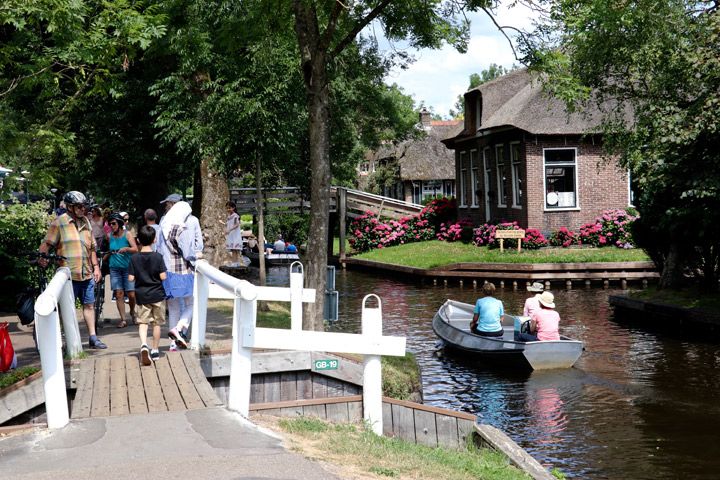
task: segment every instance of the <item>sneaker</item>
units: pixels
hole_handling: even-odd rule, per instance
[[[143,345],[140,350],[140,357],[142,365],[147,366],[151,365],[150,351],[148,346],[147,345]]]
[[[89,341],[89,348],[94,349],[107,349],[107,345],[103,343],[100,339],[96,338],[94,341],[92,340]]]
[[[116,295],[114,292],[112,295],[111,301],[116,301]]]
[[[172,328],[168,333],[168,337],[172,340],[174,340],[178,348],[183,349],[187,349],[188,347],[187,343],[185,339],[177,330],[177,328]]]
[[[160,354],[158,350],[152,350],[150,354],[150,357],[153,362],[155,362],[159,360],[160,356]]]

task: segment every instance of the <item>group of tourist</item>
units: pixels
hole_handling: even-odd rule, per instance
[[[104,349],[108,346],[97,337],[94,309],[96,283],[104,279],[98,256],[99,251],[107,267],[120,318],[117,328],[126,328],[125,299],[127,294],[132,324],[138,324],[141,343],[140,356],[143,365],[148,365],[159,358],[159,341],[167,307],[171,351],[187,347],[187,332],[192,318],[194,269],[195,261],[201,257],[204,246],[199,221],[191,212],[191,206],[178,194],[171,194],[161,202],[165,209],[165,214],[158,223],[157,212],[148,208],[144,214],[144,225],[135,232],[128,228],[129,215],[125,212],[104,212],[97,206],[88,206],[86,196],[80,192],[72,191],[65,194],[63,200],[65,211],[52,221],[39,250],[47,254],[53,248],[58,255],[66,257],[62,264],[70,268],[75,297],[83,306],[82,310],[89,336],[89,348]],[[152,349],[147,344],[147,335],[149,327],[153,328]],[[39,262],[42,267],[47,266],[47,259],[41,258]]]
[[[544,291],[543,283],[535,282],[526,289],[536,294],[526,300],[524,307],[523,316],[530,318],[528,332],[515,332],[514,340],[523,342],[560,340],[559,327],[560,317],[555,309],[554,296],[550,291]],[[494,297],[495,287],[493,283],[487,282],[482,287],[483,296],[476,301],[473,318],[470,325],[470,331],[480,336],[493,337],[503,337],[504,331],[501,321],[504,311],[503,303]]]

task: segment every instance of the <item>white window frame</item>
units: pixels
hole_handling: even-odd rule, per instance
[[[477,149],[470,150],[470,175],[471,195],[471,199],[470,208],[478,208],[477,199],[477,195],[476,193],[477,189],[478,163],[478,153]]]
[[[520,183],[521,179],[520,172],[521,159],[520,146],[520,142],[510,142],[510,158],[511,168],[512,190],[512,208],[517,209],[522,209],[522,199],[517,197],[519,197],[522,191]],[[517,146],[517,158],[514,158],[514,147]]]
[[[489,192],[491,183],[491,179],[490,156],[491,148],[487,145],[483,150],[483,176],[484,192],[485,220],[487,222],[489,222],[491,217],[491,201],[489,196]]]
[[[496,144],[495,147],[496,179],[497,189],[497,206],[500,208],[507,208],[507,192],[504,188],[504,184],[502,172],[503,172],[505,165],[504,149],[505,145],[503,144]],[[502,152],[502,155],[498,155],[499,148]],[[505,191],[504,200],[502,193],[504,190]]]
[[[632,176],[630,169],[628,169],[627,172],[628,182],[627,180],[628,188],[628,206],[631,207],[635,208],[632,187]]]
[[[579,185],[578,181],[579,175],[578,148],[576,147],[556,147],[552,148],[543,148],[542,176],[543,184],[543,204],[545,212],[568,211],[580,211],[580,204]],[[575,190],[575,207],[565,207],[559,208],[548,207],[547,200],[546,158],[546,151],[550,151],[563,150],[574,150],[574,160],[573,164],[575,172],[574,178]]]
[[[459,178],[460,182],[459,191],[459,199],[460,201],[458,207],[461,208],[467,208],[465,195],[465,179],[467,174],[467,170],[465,167],[465,158],[467,155],[467,151],[461,151],[459,154],[459,162],[460,172]]]

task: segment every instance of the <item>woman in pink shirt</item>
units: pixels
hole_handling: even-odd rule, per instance
[[[530,328],[531,333],[520,333],[518,337],[519,341],[545,341],[560,340],[559,331],[559,326],[560,316],[555,310],[554,297],[552,293],[546,291],[537,297],[540,305],[540,309],[534,312],[531,317]]]

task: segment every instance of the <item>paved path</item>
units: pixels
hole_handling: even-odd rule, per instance
[[[0,439],[0,478],[5,479],[62,479],[81,480],[86,479],[191,478],[195,480],[248,479],[338,479],[317,464],[285,449],[279,439],[224,408],[74,420],[61,430],[40,429]],[[105,307],[108,321],[98,334],[109,348],[105,350],[86,350],[90,356],[136,353],[140,348],[136,326],[117,329],[119,315],[108,291]],[[0,315],[0,322],[9,321],[12,341],[18,355],[20,365],[39,365],[39,357],[35,351],[31,330],[20,325],[15,315]],[[215,348],[230,344],[231,316],[217,310],[208,310],[206,342]],[[78,318],[84,348],[87,348],[87,332],[83,320]],[[160,353],[165,354],[169,345],[164,327]]]
[[[104,418],[96,418],[74,421],[63,429],[54,431],[36,431],[0,440],[0,471],[3,479],[61,480],[142,479],[186,478],[196,480],[249,479],[339,479],[323,469],[321,465],[284,449],[279,439],[249,424],[239,416],[223,408]]]

